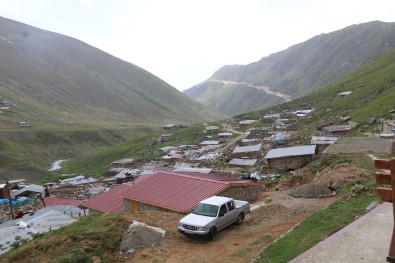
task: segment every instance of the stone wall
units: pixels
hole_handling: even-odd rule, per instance
[[[283,157],[285,158],[268,159],[267,161],[268,165],[268,169],[271,171],[286,171],[293,170],[301,168],[306,165],[312,161],[312,157],[311,155],[307,155],[308,156]]]
[[[260,185],[256,185],[258,186],[233,186],[218,194],[218,195],[223,196],[230,197],[237,200],[249,201],[250,202],[256,200],[260,195],[262,191],[262,186]]]

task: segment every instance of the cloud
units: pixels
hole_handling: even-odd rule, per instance
[[[90,8],[96,8],[96,4],[92,1],[94,0],[80,0],[80,2],[81,4]]]

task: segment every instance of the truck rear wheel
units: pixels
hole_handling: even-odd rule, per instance
[[[238,216],[236,223],[238,225],[242,224],[244,219],[244,213],[240,213]]]
[[[208,235],[208,240],[212,241],[213,240],[215,235],[216,235],[217,231],[218,230],[214,227],[212,227],[209,232]]]

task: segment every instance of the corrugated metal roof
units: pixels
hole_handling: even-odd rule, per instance
[[[312,155],[316,153],[315,152],[316,145],[304,145],[306,146],[301,146],[289,147],[272,149],[266,154],[264,158],[267,159],[272,159],[285,157],[296,156]]]
[[[229,163],[230,165],[245,166],[254,166],[257,161],[257,159],[239,159],[236,158],[232,159]]]
[[[244,146],[239,146],[235,147],[235,148],[232,153],[242,153],[255,152],[259,152],[261,149],[262,144],[256,144],[258,145]]]
[[[311,144],[322,145],[326,145],[333,144],[337,141],[338,137],[332,137],[316,136],[312,136],[311,143]]]
[[[55,197],[48,197],[44,199],[45,205],[48,207],[51,206],[67,205],[71,205],[75,207],[77,207],[84,202],[83,201],[83,200],[70,199]],[[42,203],[37,207],[39,208],[43,208],[44,206],[44,204]]]
[[[204,141],[202,141],[202,142],[198,144],[202,145],[218,145],[220,142],[216,140],[208,140]]]
[[[175,211],[186,213],[190,212],[201,200],[217,194],[229,187],[229,183],[188,175],[163,172],[159,172],[138,181],[134,184],[130,185],[118,193],[119,196],[132,200],[156,206]]]
[[[324,130],[328,132],[345,131],[351,130],[351,126],[349,125],[336,125],[334,126],[328,126],[321,128]]]
[[[89,199],[82,204],[82,206],[98,211],[105,213],[122,213],[123,211],[123,200],[122,198],[118,196],[118,193],[132,185],[133,184],[129,184],[125,183],[117,186],[97,196],[90,199]]]
[[[218,136],[226,137],[231,136],[233,136],[233,133],[231,132],[225,132],[221,133],[218,133]]]
[[[40,185],[32,184],[24,186],[22,189],[21,189],[14,192],[14,196],[17,196],[27,191],[43,194],[44,192],[44,187]]]
[[[208,126],[205,128],[207,131],[216,130],[220,128],[217,126]]]
[[[189,167],[177,167],[177,168],[172,171],[175,172],[185,172],[196,173],[200,173],[209,174],[214,169],[209,168],[205,168]]]

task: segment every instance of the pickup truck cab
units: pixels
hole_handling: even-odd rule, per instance
[[[213,196],[204,200],[203,200],[196,206],[192,212],[180,220],[178,227],[179,232],[187,236],[205,236],[212,240],[217,232],[234,223],[238,224],[242,223],[246,214],[250,212],[250,206],[248,202],[233,199],[228,197],[218,196]]]

